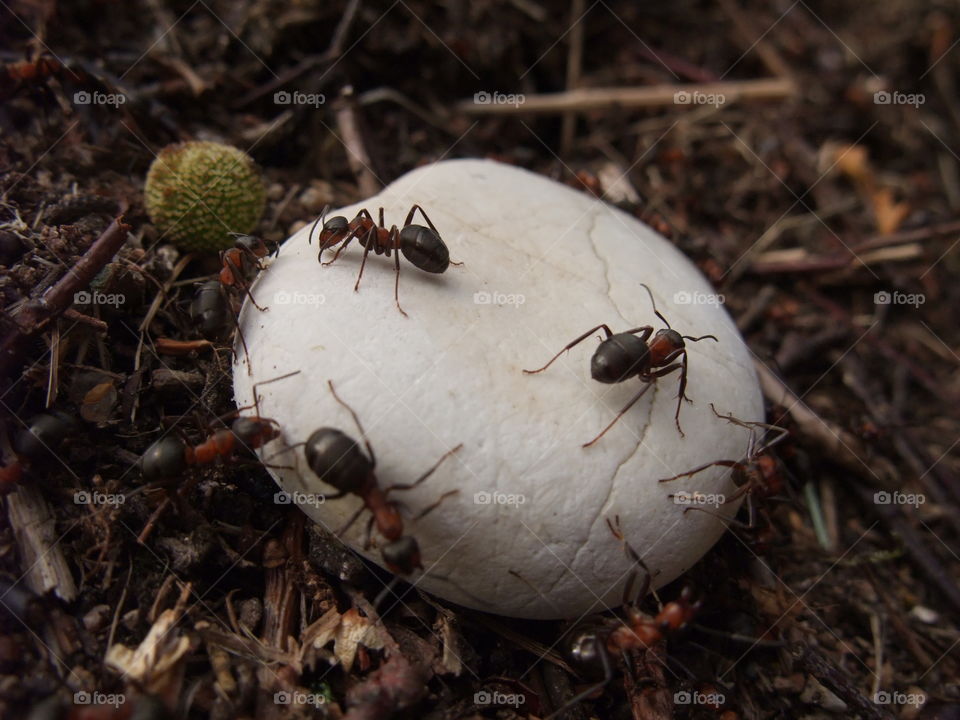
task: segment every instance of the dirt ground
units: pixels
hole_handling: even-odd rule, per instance
[[[358,201],[413,167],[449,157],[491,157],[602,196],[668,236],[715,284],[759,362],[771,421],[792,432],[775,450],[784,487],[771,499],[757,486],[755,526],[737,526],[688,574],[658,594],[667,603],[690,586],[702,607],[689,626],[646,649],[615,658],[611,682],[565,715],[569,718],[960,718],[960,486],[958,480],[960,201],[960,8],[950,1],[638,3],[519,0],[294,3],[10,0],[0,4],[0,444],[5,508],[0,525],[0,716],[48,718],[520,718],[548,716],[589,682],[554,653],[537,660],[569,627],[485,616],[408,592],[405,609],[375,622],[371,603],[387,578],[311,526],[297,509],[273,504],[274,482],[252,458],[194,468],[184,486],[145,482],[135,463],[165,428],[200,443],[214,419],[232,411],[228,341],[196,343],[190,355],[167,354],[158,340],[201,340],[187,310],[197,284],[219,270],[216,254],[186,256],[164,240],[143,209],[144,174],[160,148],[182,140],[218,140],[248,151],[265,174],[268,202],[258,235],[277,242],[323,209]],[[56,452],[19,460],[12,447],[28,422],[49,407],[73,420],[52,420]],[[121,305],[74,303],[93,277],[93,290],[126,298]],[[277,102],[278,91],[324,100],[303,104]]]

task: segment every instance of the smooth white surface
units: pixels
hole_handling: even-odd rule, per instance
[[[571,617],[619,604],[629,563],[604,521],[618,514],[628,539],[654,573],[657,588],[690,568],[723,533],[722,521],[703,512],[684,512],[668,495],[683,490],[731,494],[729,469],[713,468],[690,479],[661,484],[657,480],[717,459],[742,457],[749,433],[713,416],[709,403],[744,420],[762,420],[763,403],[748,353],[727,313],[716,305],[675,304],[675,292],[713,293],[705,278],[670,243],[643,224],[591,197],[527,171],[489,161],[452,160],[413,170],[370,200],[336,212],[351,219],[362,206],[374,213],[383,205],[387,223],[401,223],[415,201],[426,209],[459,266],[441,275],[424,274],[401,257],[400,302],[411,317],[403,317],[393,303],[394,260],[370,254],[359,291],[353,291],[363,249],[356,242],[330,267],[317,264],[317,244],[307,245],[309,226],[292,236],[252,289],[264,313],[245,304],[241,319],[254,373],[249,377],[240,349],[234,385],[239,406],[252,404],[252,384],[298,369],[301,375],[260,387],[261,414],[278,420],[288,444],[301,442],[320,426],[334,426],[360,440],[350,417],[327,390],[328,378],[361,418],[376,453],[380,486],[414,481],[446,451],[462,442],[464,447],[417,489],[391,495],[404,503],[407,530],[419,540],[427,575],[415,578],[419,587],[461,604],[496,613],[531,618]],[[662,378],[593,448],[582,448],[642,386],[638,379],[610,387],[591,380],[588,366],[598,341],[589,337],[540,375],[526,376],[520,370],[540,367],[565,344],[595,325],[606,322],[614,333],[645,324],[661,327],[639,282],[650,285],[659,309],[682,335],[716,334],[720,341],[689,344],[689,382],[680,420],[687,438],[680,437],[673,422],[678,373]],[[273,471],[288,492],[331,493],[307,468],[301,448],[275,457],[273,463],[297,463],[299,471]],[[359,506],[354,497],[301,507],[316,521],[334,530]],[[498,492],[526,498],[522,505],[475,503],[477,492]],[[523,305],[475,303],[478,292],[524,297]],[[408,519],[452,488],[461,490],[417,524]],[[364,532],[366,514],[345,537],[356,546]],[[375,547],[367,556],[379,562]]]

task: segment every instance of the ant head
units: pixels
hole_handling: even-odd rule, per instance
[[[685,349],[684,336],[669,327],[657,331],[655,338],[659,339],[661,342],[665,342],[674,350]]]
[[[586,626],[575,629],[567,639],[565,651],[566,658],[575,669],[584,676],[591,678],[603,677],[604,665],[601,655],[607,653],[599,628],[591,626]]]
[[[256,448],[280,436],[280,429],[276,422],[266,418],[242,416],[235,419],[231,426],[231,430],[241,443],[251,448]]]
[[[430,228],[418,225],[406,225],[400,232],[400,245],[401,251],[405,258],[418,268],[427,272],[436,273],[443,273],[449,265],[449,250],[437,232]]]
[[[259,237],[252,235],[232,232],[228,233],[234,237],[234,247],[238,248],[242,250],[246,250],[258,256],[263,256],[267,254],[267,249],[265,244]]]
[[[383,547],[381,552],[382,558],[388,569],[395,574],[402,575],[411,575],[415,569],[423,569],[419,546],[416,540],[411,536],[403,536]]]
[[[324,482],[343,492],[357,492],[360,487],[372,477],[374,466],[370,459],[364,455],[354,440],[338,429],[326,427],[316,430],[306,441],[304,450],[307,462],[312,471]]]

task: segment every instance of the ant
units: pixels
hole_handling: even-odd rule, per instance
[[[215,431],[201,443],[192,446],[179,437],[166,436],[150,446],[140,459],[140,468],[145,480],[149,482],[176,480],[189,466],[211,464],[218,460],[231,461],[240,448],[258,449],[282,434],[276,420],[260,416],[256,387],[288,378],[300,372],[296,371],[253,385],[255,416],[237,416],[229,428],[224,427]],[[169,496],[157,509],[148,521],[138,540],[143,543],[159,516],[170,502]],[[180,490],[181,497],[195,485],[195,479],[184,484]]]
[[[683,629],[695,616],[702,603],[692,601],[693,594],[689,586],[683,589],[678,599],[668,603],[653,617],[643,614],[631,598],[643,598],[649,592],[652,578],[649,568],[626,540],[620,527],[619,516],[612,522],[606,519],[609,530],[623,545],[624,551],[633,565],[644,571],[644,579],[639,593],[634,596],[632,592],[637,569],[632,570],[624,589],[623,602],[626,617],[623,621],[605,617],[604,622],[582,625],[575,629],[566,642],[565,654],[572,665],[588,676],[601,679],[581,692],[545,719],[554,718],[604,687],[612,680],[615,657],[631,650],[648,649],[665,639],[669,633]]]
[[[595,350],[591,360],[591,375],[594,380],[607,384],[618,384],[635,376],[646,383],[643,387],[599,434],[582,447],[590,447],[600,439],[645,393],[657,378],[662,377],[679,369],[680,373],[675,422],[680,435],[684,436],[679,420],[680,409],[683,400],[691,401],[685,395],[687,380],[687,351],[684,341],[696,342],[706,339],[718,340],[713,334],[696,337],[679,334],[656,308],[652,293],[646,284],[640,283],[649,295],[654,313],[667,327],[657,331],[652,340],[648,341],[655,328],[651,326],[641,326],[614,335],[606,324],[597,325],[566,345],[544,366],[536,370],[524,370],[524,374],[536,374],[545,370],[564,353],[584,340],[599,329],[604,330],[606,337]]]
[[[313,231],[320,225],[318,262],[325,266],[334,262],[356,236],[364,249],[361,265],[354,290],[358,290],[368,253],[373,250],[377,256],[383,254],[389,257],[395,251],[395,301],[398,309],[403,315],[408,316],[399,303],[398,293],[401,253],[410,262],[423,271],[437,274],[445,272],[449,265],[462,265],[450,260],[449,251],[429,217],[419,205],[414,204],[407,215],[402,227],[398,229],[396,224],[387,229],[384,219],[384,208],[379,208],[379,223],[375,222],[368,210],[362,208],[351,222],[341,215],[324,220],[329,207],[325,207],[319,218],[315,221],[308,236],[308,243],[312,244]],[[339,244],[334,257],[325,263],[321,261],[324,250]],[[429,227],[412,224],[413,217],[418,209]]]
[[[270,251],[264,241],[255,236],[237,233],[231,233],[234,237],[234,247],[225,250],[220,253],[222,268],[219,275],[219,283],[224,289],[231,288],[237,288],[243,290],[256,308],[262,312],[266,309],[257,304],[249,290],[250,278],[254,271],[262,268],[262,259],[268,255]]]
[[[350,414],[360,433],[367,451],[365,456],[355,440],[336,428],[324,427],[313,432],[304,444],[304,452],[309,468],[323,481],[339,491],[325,499],[335,499],[354,494],[364,502],[336,534],[340,536],[357,520],[363,511],[369,510],[371,514],[366,533],[365,549],[370,547],[373,526],[389,542],[381,548],[381,556],[387,568],[396,575],[410,576],[416,569],[423,570],[419,545],[413,536],[404,534],[403,521],[397,504],[387,498],[393,490],[409,490],[423,483],[449,457],[462,448],[462,443],[442,455],[437,462],[413,483],[397,484],[381,489],[376,478],[376,457],[356,412],[337,395],[332,382],[328,380],[328,386],[333,396]],[[445,498],[458,492],[454,490],[443,494],[437,501],[420,512],[413,520],[419,520],[438,507]]]
[[[752,498],[763,499],[779,494],[785,488],[779,461],[769,450],[790,435],[788,430],[779,426],[765,423],[743,421],[733,416],[720,414],[711,402],[710,406],[717,417],[750,430],[750,434],[746,455],[740,460],[717,460],[671,477],[662,479],[657,482],[668,482],[684,477],[690,477],[713,466],[731,467],[731,476],[738,489],[729,497],[724,499],[723,504],[728,504],[746,495],[749,521],[746,528],[755,528],[755,509]],[[773,433],[772,439],[765,443],[760,443],[757,433],[758,428],[763,430],[760,439],[768,433]],[[714,514],[704,508],[688,507],[683,511],[697,510]]]
[[[47,452],[54,452],[70,433],[76,429],[78,424],[75,418],[62,411],[56,410],[39,414],[33,418],[27,426],[19,429],[13,437],[14,460],[0,467],[0,495],[11,492],[22,479],[24,468],[32,462],[41,459]]]

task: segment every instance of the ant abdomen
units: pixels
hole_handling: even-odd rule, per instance
[[[594,380],[608,384],[617,384],[637,375],[649,365],[649,349],[646,342],[635,334],[627,333],[617,333],[602,342],[598,347],[591,359],[591,375]]]
[[[77,427],[77,421],[69,415],[61,411],[56,410],[39,414],[31,420],[30,425],[18,433],[14,439],[14,449],[16,453],[31,459],[36,459],[44,455],[48,451],[54,451],[71,431]]]
[[[142,457],[140,463],[143,476],[146,481],[151,482],[173,478],[177,476],[186,469],[187,463],[184,443],[176,437],[165,437],[149,447]]]
[[[408,225],[400,231],[400,250],[406,259],[421,270],[432,273],[443,273],[450,264],[448,248],[436,232],[427,227],[418,225]]]
[[[343,492],[351,492],[372,475],[374,467],[372,462],[363,453],[355,441],[346,434],[335,428],[325,427],[313,432],[305,443],[304,451],[307,462],[312,471],[324,482]]]

